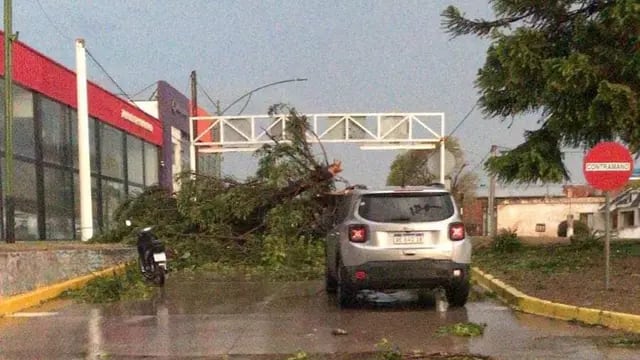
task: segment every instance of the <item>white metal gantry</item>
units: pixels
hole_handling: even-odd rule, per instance
[[[440,181],[444,184],[445,148],[444,144],[445,134],[445,113],[343,113],[341,114],[305,114],[310,127],[306,135],[309,143],[358,143],[362,149],[369,150],[382,149],[386,150],[401,149],[433,149],[440,143]],[[288,114],[279,114],[275,115],[219,116],[202,116],[190,118],[191,148],[191,169],[195,170],[196,153],[214,153],[248,151],[255,151],[265,144],[273,143],[273,139],[283,142],[289,141],[287,135]]]

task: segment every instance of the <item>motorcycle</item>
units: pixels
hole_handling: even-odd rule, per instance
[[[159,286],[163,286],[164,284],[167,271],[167,259],[164,245],[152,232],[153,227],[146,227],[137,232],[137,240],[138,260],[142,274],[146,279]],[[126,219],[125,223],[128,227],[132,226],[132,222]]]

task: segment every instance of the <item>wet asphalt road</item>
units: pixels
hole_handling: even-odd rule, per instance
[[[514,312],[494,300],[472,301],[464,308],[440,312],[432,301],[416,302],[416,293],[402,292],[391,297],[381,293],[353,309],[340,310],[324,292],[321,281],[278,283],[241,282],[216,282],[204,276],[175,276],[167,280],[166,288],[154,300],[103,305],[76,304],[68,300],[57,300],[14,316],[0,319],[0,359],[78,359],[191,358],[250,358],[270,354],[269,358],[286,359],[287,355],[301,350],[309,354],[354,354],[372,351],[384,337],[404,351],[419,350],[427,354],[440,352],[481,354],[498,359],[640,359],[640,350],[617,349],[603,345],[604,339],[617,333],[605,329],[591,328]],[[485,335],[472,339],[450,336],[436,336],[436,331],[444,325],[468,321],[486,324]],[[331,333],[336,329],[344,329],[348,334],[337,336]]]

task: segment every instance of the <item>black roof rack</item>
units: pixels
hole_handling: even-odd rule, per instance
[[[354,185],[353,185],[346,187],[346,190],[352,190],[356,189],[365,190],[369,188],[365,185],[361,184],[356,184]]]

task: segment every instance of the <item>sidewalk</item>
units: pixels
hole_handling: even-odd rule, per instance
[[[123,265],[138,256],[134,247],[121,244],[88,244],[77,241],[29,241],[10,244],[0,243],[0,316],[26,309],[56,297],[66,290],[83,286],[92,279],[99,276],[108,276],[123,270]]]

